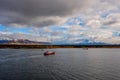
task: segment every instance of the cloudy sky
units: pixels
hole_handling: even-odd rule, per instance
[[[0,39],[29,39],[29,40],[46,42],[48,41],[57,44],[63,43],[64,44],[77,44],[91,42],[97,42],[115,44],[120,44],[120,5],[119,0],[0,0]]]

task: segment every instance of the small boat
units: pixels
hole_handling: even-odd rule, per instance
[[[44,56],[53,55],[56,53],[53,51],[46,51],[45,53],[44,51]]]

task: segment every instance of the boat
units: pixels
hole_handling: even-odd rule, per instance
[[[53,51],[46,51],[45,53],[44,51],[44,56],[53,55],[56,53]]]

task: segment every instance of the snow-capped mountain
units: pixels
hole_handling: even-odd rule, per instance
[[[47,42],[40,42],[32,41],[25,39],[14,39],[12,40],[0,40],[0,44],[29,44],[42,45],[47,45],[51,43]]]

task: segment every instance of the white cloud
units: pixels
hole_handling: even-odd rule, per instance
[[[101,27],[101,21],[99,20],[92,19],[90,20],[86,23],[86,27],[87,26],[91,28],[97,28]]]
[[[110,43],[117,44],[119,43],[120,45],[120,39],[119,35],[118,37],[113,36],[113,33],[116,32],[120,32],[120,9],[119,11],[120,3],[117,1],[119,0],[97,0],[91,5],[89,5],[89,7],[81,9],[79,13],[79,10],[76,14],[68,16],[52,16],[42,17],[40,16],[32,20],[31,20],[30,24],[31,23],[37,22],[36,23],[42,22],[42,23],[46,25],[46,24],[51,25],[49,24],[53,23],[48,21],[52,21],[58,25],[60,26],[53,26],[56,27],[66,28],[66,31],[57,31],[53,30],[48,26],[40,28],[42,30],[41,33],[42,36],[39,38],[36,36],[37,37],[26,35],[30,37],[26,37],[26,36],[19,34],[13,34],[14,38],[19,36],[19,38],[28,38],[26,39],[33,37],[33,40],[41,40],[46,41],[51,39],[51,38],[55,41],[62,41],[64,42],[65,40],[71,43],[79,43],[85,40],[89,40],[90,41]],[[36,29],[32,30],[32,34],[39,34],[40,31],[39,28],[34,28]],[[11,25],[16,26],[21,26],[16,24],[11,24]],[[80,25],[81,21],[84,24]],[[45,37],[42,39],[43,35]],[[41,23],[39,24],[42,25]],[[6,33],[1,33],[4,34]],[[47,40],[44,40],[45,39]]]

